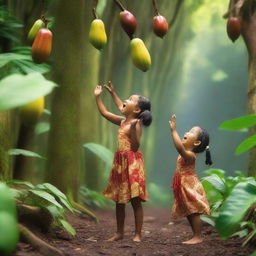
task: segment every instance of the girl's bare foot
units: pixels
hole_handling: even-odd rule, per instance
[[[108,241],[115,241],[123,239],[123,234],[115,234],[115,235],[107,240]]]
[[[201,236],[194,236],[193,238],[187,241],[181,243],[186,244],[197,244],[202,242],[203,241],[203,237]]]
[[[133,239],[134,242],[141,242],[141,235],[137,235],[139,234],[135,235],[135,237]]]

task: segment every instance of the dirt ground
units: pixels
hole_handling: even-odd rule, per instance
[[[241,241],[233,238],[226,241],[221,240],[217,235],[213,228],[207,225],[203,225],[204,242],[196,245],[185,245],[180,242],[189,239],[191,235],[191,231],[186,219],[171,222],[168,209],[150,208],[145,208],[144,214],[143,241],[139,243],[132,242],[134,226],[133,212],[129,205],[126,210],[126,228],[125,237],[122,241],[110,242],[104,241],[115,233],[115,223],[114,210],[97,211],[96,214],[100,219],[100,223],[96,223],[92,221],[85,215],[79,216],[69,216],[69,220],[76,229],[77,233],[76,237],[71,237],[66,233],[62,231],[58,231],[50,236],[41,236],[45,241],[63,251],[66,256],[89,256],[99,255],[122,256],[147,256],[151,255],[166,256],[215,256],[219,255],[224,256],[242,256],[251,255],[253,248],[245,248],[241,247]],[[42,256],[27,244],[19,243],[16,252],[11,256]]]

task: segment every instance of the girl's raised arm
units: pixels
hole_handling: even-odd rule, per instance
[[[169,122],[170,123],[171,133],[173,140],[175,146],[178,152],[185,160],[185,162],[190,163],[192,163],[195,159],[195,155],[190,151],[186,150],[182,143],[182,142],[178,133],[176,129],[176,115],[172,115],[172,116]]]
[[[116,93],[112,84],[110,80],[107,85],[104,85],[104,86],[110,93],[113,98],[116,105],[119,111],[121,112],[122,106],[123,108],[123,103]]]
[[[96,98],[97,108],[98,106],[99,111],[103,117],[104,117],[108,120],[117,125],[120,125],[122,120],[125,119],[121,116],[119,116],[112,113],[108,111],[102,101],[101,96],[102,90],[103,92],[102,86],[98,85],[98,87],[97,85],[94,91],[94,94]]]

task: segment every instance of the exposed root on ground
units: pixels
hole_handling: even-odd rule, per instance
[[[20,233],[20,239],[25,242],[31,245],[33,248],[37,250],[42,254],[46,256],[64,256],[63,252],[62,252],[58,249],[48,244],[44,241],[29,230],[28,228],[21,224],[18,224],[18,226]]]

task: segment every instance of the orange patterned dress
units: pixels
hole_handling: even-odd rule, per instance
[[[207,198],[204,189],[195,172],[195,162],[192,164],[186,164],[184,158],[179,155],[177,161],[176,167],[176,171],[173,178],[173,182],[172,186],[174,194],[174,203],[172,209],[172,218],[179,218],[187,216],[194,213],[205,214],[210,215],[210,210]]]
[[[135,152],[131,150],[131,140],[129,134],[129,130],[123,128],[131,123],[127,122],[122,122],[119,128],[118,133],[118,151],[115,153],[107,188],[103,193],[105,196],[113,200],[118,203],[125,203],[129,202],[132,198],[136,197],[140,197],[143,201],[147,201],[148,197],[146,189],[145,178],[144,159],[142,153],[138,151]]]

